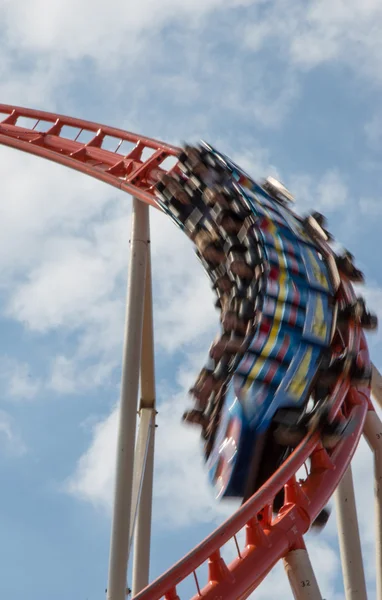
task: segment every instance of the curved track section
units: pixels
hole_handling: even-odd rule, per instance
[[[0,104],[0,144],[4,145],[48,159],[91,176],[120,189],[151,205],[158,206],[153,191],[154,185],[167,170],[164,165],[166,159],[179,155],[180,149],[156,140],[92,122],[51,113],[8,105]]]
[[[346,369],[353,374],[357,369],[352,341],[348,334],[349,316],[354,315],[358,325],[371,326],[372,319],[361,300],[346,293],[347,285],[343,277],[362,282],[363,274],[354,267],[350,255],[336,256],[328,243],[330,235],[324,228],[325,218],[317,212],[303,220],[290,210],[291,194],[274,179],[258,185],[229,159],[203,142],[200,147],[187,147],[180,157],[179,172],[166,177],[156,186],[162,207],[195,244],[200,261],[211,279],[221,313],[222,331],[211,348],[208,360],[191,391],[196,407],[185,414],[185,420],[201,425],[210,477],[217,489],[217,497],[232,496],[248,498],[268,479],[307,430],[318,426],[322,429],[324,444],[333,443],[346,428],[346,420],[333,422],[327,413],[333,399],[329,396]],[[356,373],[370,379],[370,367],[362,366]],[[307,410],[309,397],[313,403],[313,410]]]
[[[234,341],[235,350],[228,352],[229,360],[213,366],[221,374],[218,395],[207,423],[201,422],[207,459],[213,449],[229,380],[238,396],[258,382],[258,369],[256,362],[259,348],[251,346],[265,313],[264,306],[265,291],[269,291],[269,269],[263,265],[276,261],[276,288],[281,278],[293,283],[293,270],[300,268],[296,256],[286,263],[285,232],[279,239],[285,245],[272,252],[272,227],[281,216],[274,206],[283,204],[274,187],[259,186],[244,176],[233,164],[218,165],[219,155],[205,169],[192,149],[185,156],[179,148],[115,128],[50,113],[0,104],[0,143],[62,164],[108,183],[169,214],[196,244],[202,262],[213,282],[226,276],[240,293],[233,296],[234,310],[224,294],[217,295],[221,310],[228,303],[230,313],[250,314],[244,324],[250,323],[238,343],[237,332],[225,343],[223,355],[227,359],[227,343]],[[325,264],[332,280],[328,290],[332,315],[322,320],[332,330],[324,345],[327,351],[319,354],[331,376],[325,385],[325,423],[345,423],[346,436],[341,433],[332,445],[324,443],[322,422],[315,420],[315,427],[298,427],[299,440],[287,438],[288,453],[263,480],[259,479],[253,489],[242,496],[250,497],[234,515],[169,571],[136,596],[136,600],[179,599],[179,583],[191,576],[195,583],[195,598],[234,600],[247,598],[265,577],[277,561],[290,551],[304,547],[303,536],[317,517],[336,488],[352,458],[362,431],[367,411],[373,410],[370,401],[370,362],[362,326],[370,326],[370,318],[363,304],[356,299],[350,282],[358,276],[350,255],[336,258],[325,241],[326,233],[313,217],[304,221],[303,243],[310,245]],[[217,231],[216,225],[223,212],[217,205],[214,176],[218,173],[224,189],[225,198],[247,223],[245,231],[233,231],[240,241],[225,238],[223,252],[216,246],[213,261],[205,259],[206,250]],[[230,564],[223,560],[221,550],[230,540],[234,540],[237,556]],[[259,218],[266,216],[271,226],[262,231],[261,244],[266,260],[259,250]],[[250,367],[244,377],[238,368],[248,351],[252,351]],[[208,232],[208,220],[211,233],[194,238],[198,223]],[[306,390],[299,382],[297,398],[315,390],[309,384]],[[297,217],[283,205],[281,211],[290,223]],[[206,401],[196,392],[202,415],[206,412]],[[259,194],[264,199],[255,206],[249,193]],[[299,236],[292,226],[289,239],[293,245]],[[223,268],[216,272],[216,250],[218,259],[223,256]],[[301,480],[295,475],[304,465],[307,474]],[[207,574],[202,581],[198,568],[207,565]],[[256,276],[247,276],[245,265],[256,271]],[[313,285],[303,293],[308,294],[318,287]],[[204,188],[200,190],[200,181],[206,176]],[[278,318],[278,332],[285,320]],[[261,209],[268,204],[266,214],[261,216]],[[306,309],[301,330],[308,319]],[[198,193],[203,202],[196,205]],[[249,259],[243,262],[240,251]],[[207,220],[204,207],[209,204]],[[208,148],[210,160],[214,149]],[[257,221],[250,221],[255,213]],[[312,379],[317,379],[317,368]]]

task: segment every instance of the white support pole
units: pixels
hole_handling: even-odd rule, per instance
[[[154,425],[153,411],[148,409],[140,410],[140,418],[137,438],[135,450],[134,468],[134,472],[132,494],[132,500],[130,526],[129,543],[129,555],[130,552],[136,525],[138,512],[141,500],[145,473],[147,464],[147,459],[151,436],[151,431]]]
[[[345,595],[346,600],[367,600],[367,593],[358,523],[355,496],[351,466],[350,464],[335,492],[335,498],[337,525],[342,567]]]
[[[132,585],[132,593],[134,597],[149,584],[150,553],[151,523],[152,509],[152,499],[153,477],[154,455],[155,421],[155,409],[147,409],[143,408],[141,419],[146,417],[151,420],[152,425],[149,430],[148,447],[146,462],[146,466],[144,474],[136,524],[134,542]]]
[[[145,285],[148,245],[148,206],[133,197],[132,224],[129,272],[122,370],[121,395],[117,449],[115,493],[111,538],[107,595],[108,600],[125,600],[126,595],[128,558],[134,460],[134,451],[136,432],[136,422],[143,321]]]
[[[141,493],[141,497],[139,505],[135,535],[133,563],[133,574],[132,585],[133,597],[148,585],[149,581],[150,549],[152,508],[153,479],[154,459],[156,401],[155,396],[154,335],[153,330],[152,291],[151,266],[151,260],[149,252],[147,266],[143,333],[141,370],[141,393],[140,414],[142,421],[146,414],[150,416],[152,427],[150,428],[146,461],[146,465]],[[137,450],[139,445],[138,441]]]
[[[306,549],[297,549],[289,552],[283,559],[284,567],[289,580],[290,584],[295,600],[322,600],[322,598],[314,572]]]
[[[364,435],[370,447],[374,454],[374,483],[375,505],[375,518],[376,540],[376,576],[377,600],[382,600],[382,424],[377,414],[373,411],[368,411],[364,427]],[[375,389],[372,388],[373,394]]]
[[[371,381],[372,392],[373,396],[381,408],[382,408],[382,376],[378,369],[376,368],[374,364],[372,364],[372,383]]]

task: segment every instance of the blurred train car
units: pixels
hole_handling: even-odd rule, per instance
[[[216,498],[232,497],[247,498],[263,483],[288,453],[288,449],[278,444],[273,435],[278,414],[283,409],[289,409],[296,416],[305,410],[322,360],[331,344],[336,318],[336,274],[330,272],[322,250],[307,234],[302,223],[287,207],[288,197],[282,202],[254,182],[226,157],[219,155],[232,171],[238,182],[241,191],[256,218],[257,239],[261,246],[266,266],[258,296],[262,297],[261,318],[249,348],[237,367],[225,395],[221,416],[207,464],[210,480],[216,490]]]
[[[235,497],[245,500],[273,473],[297,443],[303,417],[309,418],[309,399],[314,399],[314,409],[324,404],[322,386],[318,392],[317,378],[332,354],[332,343],[336,330],[339,307],[338,290],[341,282],[336,259],[328,244],[329,234],[325,231],[321,214],[302,219],[289,208],[293,199],[282,184],[271,178],[259,185],[228,158],[203,141],[200,150],[190,148],[188,159],[185,152],[181,171],[158,186],[158,200],[163,209],[197,246],[197,253],[218,295],[217,304],[222,311],[229,294],[234,306],[242,306],[243,297],[252,310],[246,321],[249,325],[240,350],[223,359],[215,369],[206,369],[219,385],[212,394],[212,400],[200,402],[203,406],[192,411],[192,422],[202,425],[205,456],[210,479],[218,498]],[[253,276],[234,275],[231,264],[238,258],[246,268],[253,269]],[[215,267],[207,257],[205,242],[211,234],[214,239]],[[362,276],[345,256],[344,265],[356,278]],[[218,192],[220,203],[211,194],[218,181],[224,197]],[[228,290],[218,292],[216,281],[223,278]],[[235,222],[240,224],[233,237],[228,227],[235,228]],[[221,221],[228,214],[227,226]],[[298,433],[293,444],[293,433]]]

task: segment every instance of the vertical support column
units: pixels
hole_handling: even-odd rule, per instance
[[[129,549],[129,555],[131,550],[139,508],[141,500],[147,459],[151,436],[151,431],[154,426],[154,415],[152,410],[145,409],[140,411],[139,425],[135,449],[134,466],[134,473],[132,495],[132,500],[130,524]]]
[[[374,483],[375,505],[376,551],[376,576],[377,600],[382,600],[382,424],[377,414],[373,411],[368,411],[364,427],[364,434],[369,446],[374,454]],[[373,394],[375,389],[372,388]]]
[[[156,402],[155,397],[154,333],[153,326],[152,293],[151,260],[149,251],[147,263],[144,316],[142,348],[141,373],[141,397],[140,410],[141,420],[148,412],[151,420],[151,426],[149,430],[149,436],[145,470],[138,512],[134,543],[132,592],[134,596],[147,586],[149,582],[150,548],[152,508],[153,478],[154,458]],[[145,440],[142,440],[142,447],[145,447]]]
[[[142,419],[145,412],[152,421],[149,431],[148,447],[144,474],[140,500],[137,517],[134,539],[132,586],[132,593],[133,597],[148,585],[149,580],[150,555],[152,504],[153,474],[154,460],[155,416],[155,410],[151,409],[142,409]]]
[[[373,396],[381,408],[382,408],[382,376],[378,369],[377,369],[373,363],[372,364],[372,374],[371,387]]]
[[[283,559],[284,567],[288,577],[295,600],[322,600],[322,598],[314,572],[306,549],[297,549],[289,552]]]
[[[127,572],[132,495],[137,406],[141,352],[147,253],[148,249],[148,206],[133,197],[131,243],[124,341],[122,369],[121,394],[117,448],[115,492],[113,517],[112,524],[107,595],[108,600],[125,600]]]
[[[367,594],[358,524],[356,505],[353,481],[351,465],[349,465],[335,493],[336,516],[342,567],[345,593],[346,600],[367,600]]]

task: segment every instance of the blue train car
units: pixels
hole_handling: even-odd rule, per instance
[[[215,289],[219,288],[219,281],[224,279],[224,290],[218,290],[219,304],[230,305],[231,323],[239,327],[240,314],[247,314],[244,350],[237,351],[235,358],[226,356],[225,362],[214,379],[215,372],[209,368],[210,385],[220,382],[219,399],[212,408],[210,421],[206,413],[211,402],[202,392],[197,401],[203,408],[193,411],[208,438],[206,454],[209,477],[218,498],[231,497],[247,498],[269,476],[288,450],[272,442],[272,429],[276,415],[285,409],[300,413],[305,410],[324,355],[331,344],[336,318],[334,277],[323,248],[307,231],[302,220],[287,207],[291,197],[282,186],[256,183],[228,158],[203,142],[203,152],[191,151],[182,174],[178,174],[167,189],[162,186],[158,201],[163,209],[197,246],[197,254]],[[213,265],[206,249],[208,243],[220,248],[220,255],[227,258]],[[218,179],[220,181],[215,204],[210,193]],[[208,171],[210,165],[211,171],[203,184],[201,173]],[[248,318],[248,311],[240,308],[252,305],[252,314]],[[198,175],[190,174],[193,168],[198,170]],[[232,332],[224,330],[224,335],[229,337]],[[204,165],[199,159],[204,152]],[[231,265],[236,261],[236,272]]]
[[[237,180],[245,183],[241,190],[251,205],[261,240],[264,257],[268,268],[264,275],[262,286],[263,299],[261,319],[250,346],[236,369],[226,394],[213,446],[207,461],[209,477],[217,498],[232,497],[246,498],[263,482],[258,480],[262,460],[267,438],[274,418],[279,409],[303,410],[306,405],[325,350],[330,346],[335,319],[333,298],[334,292],[331,276],[321,250],[305,232],[300,222],[287,207],[267,194],[265,190],[253,182],[225,157],[221,157],[232,170]]]

